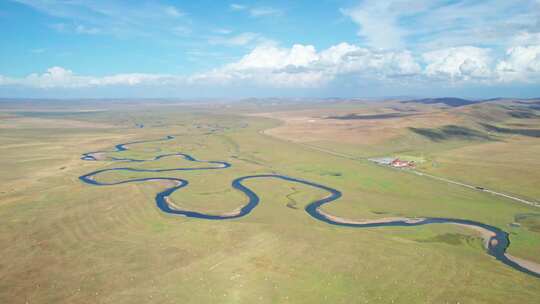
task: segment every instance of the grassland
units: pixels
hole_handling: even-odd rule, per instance
[[[434,174],[524,197],[534,201],[540,201],[540,188],[535,186],[540,184],[540,171],[530,169],[540,166],[540,160],[537,156],[540,142],[536,134],[540,129],[540,118],[534,102],[501,101],[454,108],[443,108],[428,106],[412,106],[408,103],[404,105],[398,102],[391,101],[378,104],[349,104],[345,107],[333,107],[288,111],[278,110],[255,115],[274,118],[282,121],[278,127],[265,131],[265,133],[280,138],[342,153],[358,158],[364,158],[380,156],[396,156],[423,160],[419,169]],[[347,121],[323,118],[339,115],[343,116],[360,113],[364,116],[397,111],[416,115],[389,119],[353,120]]]
[[[175,193],[172,199],[186,209],[219,213],[233,210],[247,201],[229,186],[233,178],[250,174],[279,173],[310,180],[342,190],[344,197],[324,210],[330,213],[352,219],[376,218],[384,216],[434,216],[464,218],[491,224],[511,232],[510,253],[540,263],[540,232],[537,228],[538,210],[481,193],[377,166],[365,161],[353,161],[261,133],[281,125],[278,120],[242,114],[268,111],[267,107],[242,104],[226,106],[126,105],[99,107],[103,111],[74,115],[75,106],[62,106],[62,113],[41,115],[37,110],[19,109],[5,111],[0,130],[1,173],[0,212],[4,224],[0,225],[0,303],[320,303],[534,303],[540,301],[540,281],[503,265],[484,253],[480,237],[470,230],[449,225],[402,228],[354,229],[329,226],[308,216],[302,209],[307,203],[326,194],[308,187],[275,180],[246,181],[260,195],[262,202],[250,215],[236,220],[208,221],[166,215],[155,208],[154,195],[164,186],[153,182],[95,187],[80,183],[78,176],[97,169],[117,167],[120,163],[80,161],[79,156],[85,152],[108,149],[118,143],[176,135],[173,141],[133,145],[130,150],[114,156],[152,158],[156,153],[185,152],[204,160],[225,160],[234,166],[225,170],[178,172],[158,175],[181,177],[190,181],[190,186]],[[350,140],[345,142],[314,136],[313,144],[361,156],[382,153],[420,153],[419,149],[396,149],[395,142],[405,145],[426,144],[425,158],[443,164],[433,169],[436,173],[457,172],[446,158],[457,157],[451,151],[500,144],[497,140],[471,144],[465,140],[434,142],[409,132],[404,139],[381,141],[380,147],[362,150],[363,144]],[[399,134],[411,126],[427,128],[462,122],[465,118],[452,113],[439,113],[440,124],[430,124],[427,117],[418,125],[408,122],[392,132]],[[164,168],[202,165],[168,157],[159,161],[133,165],[146,168]],[[536,195],[531,183],[519,186],[517,181],[511,183],[517,193]],[[118,172],[103,177],[110,181],[124,179],[128,173]],[[523,164],[518,168],[534,181],[536,175]],[[357,105],[337,105],[343,115]],[[534,143],[523,151],[534,161]],[[305,106],[292,105],[278,108],[306,111]],[[129,177],[150,177],[153,173],[130,173]],[[373,105],[360,107],[359,112],[371,112]],[[508,227],[515,221],[521,221],[521,227]],[[505,178],[498,173],[494,186]],[[476,155],[463,150],[465,156]]]

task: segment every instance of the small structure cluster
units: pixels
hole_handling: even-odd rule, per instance
[[[405,168],[414,167],[414,161],[409,161],[401,160],[397,158],[393,161],[392,161],[390,165],[397,168]]]
[[[381,165],[392,166],[390,167],[401,168],[412,168],[416,167],[414,161],[409,161],[398,159],[400,158],[394,158],[387,157],[383,158],[373,158],[369,159],[369,160]]]

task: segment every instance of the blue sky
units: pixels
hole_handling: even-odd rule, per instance
[[[372,97],[407,95],[412,96],[439,96],[448,95],[468,97],[515,96],[524,97],[540,96],[540,0],[504,1],[374,0],[352,1],[125,1],[79,0],[75,1],[22,0],[0,2],[0,97],[181,97],[311,96]]]

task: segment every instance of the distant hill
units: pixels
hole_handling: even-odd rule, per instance
[[[484,101],[476,101],[458,98],[450,97],[445,97],[441,98],[434,98],[418,99],[403,101],[403,103],[412,103],[433,104],[444,104],[448,106],[455,107],[463,106],[478,103]]]

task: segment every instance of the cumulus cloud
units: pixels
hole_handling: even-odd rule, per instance
[[[205,73],[198,74],[191,78],[193,81],[217,83],[253,82],[258,85],[274,87],[315,87],[327,84],[342,75],[349,75],[353,77],[376,79],[413,76],[421,72],[421,68],[409,52],[375,51],[346,43],[342,43],[319,52],[311,45],[296,44],[289,48],[284,48],[273,45],[258,46],[242,58],[221,68]]]
[[[321,65],[331,69],[337,74],[359,74],[364,77],[383,78],[390,78],[400,76],[411,76],[421,73],[421,68],[409,51],[386,51],[369,49],[360,47],[346,43],[342,43],[321,52]]]
[[[29,74],[26,78],[14,81],[15,83],[25,85],[32,86],[40,88],[63,87],[77,87],[86,86],[90,85],[91,79],[90,77],[78,76],[74,75],[72,71],[64,69],[60,67],[55,66],[48,69],[45,73],[41,74]]]
[[[465,46],[461,47],[455,47],[439,50],[427,52],[422,56],[427,65],[425,68],[425,73],[427,76],[446,80],[449,79],[452,81],[460,80],[483,79],[487,79],[492,76],[492,72],[491,68],[493,60],[490,54],[490,50],[471,46]]]
[[[311,62],[317,59],[317,55],[314,47],[310,45],[306,46],[298,44],[294,44],[290,49],[275,47],[277,46],[258,46],[252,51],[237,62],[231,64],[226,68],[238,70],[261,69],[279,69],[291,65],[299,67],[302,66],[306,66]]]
[[[49,68],[45,73],[40,74],[34,73],[22,78],[13,78],[0,76],[0,85],[7,86],[21,86],[45,89],[54,88],[78,88],[102,86],[124,85],[129,86],[144,84],[145,85],[163,85],[179,83],[182,79],[177,76],[153,74],[131,73],[133,74],[119,74],[101,77],[85,76],[75,74],[70,70],[57,66]]]
[[[314,69],[309,65],[319,58],[313,46],[295,45],[290,49],[269,45],[265,45],[257,47],[238,61],[229,64],[221,68],[195,75],[190,78],[191,82],[203,83],[226,84],[238,84],[242,82],[265,86],[276,87],[307,87],[324,84],[325,80],[324,72]]]
[[[536,45],[534,46],[519,46],[510,48],[507,52],[507,57],[496,65],[496,69],[500,80],[506,82],[514,81],[531,82],[540,81],[540,45]]]
[[[497,58],[491,49],[471,46],[452,47],[426,52],[417,56],[406,50],[386,50],[367,48],[347,43],[341,43],[320,51],[311,45],[295,44],[288,48],[272,44],[263,44],[256,47],[239,59],[209,71],[183,76],[173,75],[134,73],[112,75],[101,77],[79,75],[60,67],[53,67],[41,74],[33,74],[20,78],[0,76],[0,86],[20,86],[38,88],[74,88],[116,86],[165,86],[174,87],[197,86],[252,86],[272,88],[311,88],[328,86],[334,82],[346,79],[357,83],[376,82],[387,84],[403,84],[433,82],[450,82],[454,84],[489,84],[507,82],[535,83],[540,81],[540,45],[518,46],[509,48],[506,54],[501,58]]]

